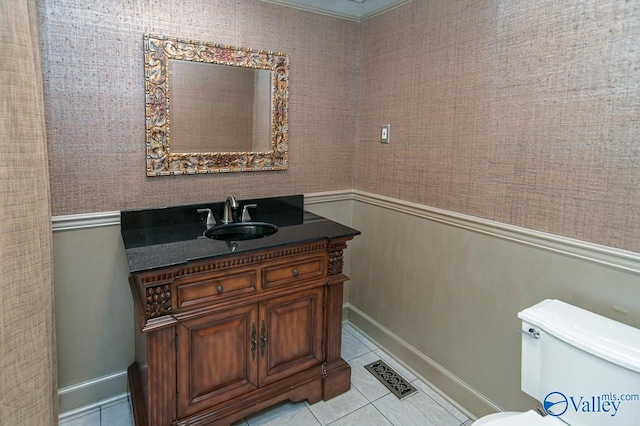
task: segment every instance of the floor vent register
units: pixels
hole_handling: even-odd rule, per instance
[[[417,392],[417,389],[410,384],[401,376],[385,363],[379,360],[364,366],[365,368],[393,393],[397,398],[401,400]]]

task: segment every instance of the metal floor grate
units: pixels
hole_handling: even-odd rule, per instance
[[[401,400],[417,392],[417,390],[396,372],[381,360],[379,360],[364,366],[368,371],[372,374],[384,385],[399,399]]]

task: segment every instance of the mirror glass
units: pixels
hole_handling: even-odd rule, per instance
[[[146,129],[147,176],[246,171],[283,170],[288,168],[288,56],[284,54],[145,34],[144,44],[145,56]]]
[[[231,152],[235,151],[260,152],[270,151],[271,131],[271,72],[267,70],[233,67],[224,65],[176,60],[169,62],[170,76],[171,109],[170,138],[172,152]]]

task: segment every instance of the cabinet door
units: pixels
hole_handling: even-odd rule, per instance
[[[250,391],[257,387],[257,363],[258,352],[257,331],[258,304],[252,304],[180,321],[177,327],[177,368],[178,418],[182,418]]]
[[[289,295],[269,299],[260,303],[260,354],[259,385],[262,386],[322,363],[323,313],[323,302],[324,286],[313,289]],[[321,373],[318,366],[318,373]]]

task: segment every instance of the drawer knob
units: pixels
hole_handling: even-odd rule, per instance
[[[222,285],[220,285],[217,287],[217,291],[220,295],[224,290],[224,289]]]
[[[292,272],[294,277],[296,277],[300,274],[299,273],[298,269],[293,269],[293,271]]]

